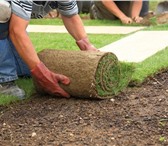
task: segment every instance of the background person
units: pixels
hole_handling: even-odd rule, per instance
[[[149,6],[149,2],[147,1],[137,0],[139,1],[110,1],[102,0],[100,1],[94,1],[90,11],[90,15],[91,19],[109,19],[111,20],[120,19],[122,23],[127,24],[131,23],[134,21],[135,23],[139,23],[143,18],[141,18],[148,14]]]

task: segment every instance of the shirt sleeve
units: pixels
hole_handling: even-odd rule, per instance
[[[67,0],[65,1],[58,1],[58,8],[57,9],[59,12],[60,13],[63,15],[67,16],[71,16],[77,14],[78,14],[78,8],[76,0]]]
[[[24,19],[29,21],[31,19],[32,5],[33,4],[32,0],[23,0],[25,1],[21,0],[13,0],[11,1],[11,5],[12,13],[13,13],[18,16]]]

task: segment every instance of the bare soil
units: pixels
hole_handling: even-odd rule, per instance
[[[150,78],[142,85],[138,87],[129,87],[117,96],[107,100],[98,100],[82,99],[70,98],[70,99],[46,97],[40,97],[37,95],[28,100],[0,107],[0,146],[75,146],[168,146],[168,71],[164,71]]]

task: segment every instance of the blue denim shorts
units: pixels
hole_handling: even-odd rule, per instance
[[[9,37],[5,37],[7,38],[0,40],[0,83],[12,81],[16,80],[20,76],[26,76],[30,77],[30,71],[28,67],[25,63],[21,58],[17,52],[12,42]]]

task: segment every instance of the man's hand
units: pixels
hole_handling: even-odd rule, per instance
[[[78,41],[76,41],[76,45],[77,44],[81,51],[99,51],[88,41],[90,40],[86,37],[87,38],[84,38]]]
[[[137,16],[133,18],[133,20],[135,23],[139,23],[144,19],[142,17]]]
[[[65,76],[60,74],[56,74],[52,72],[41,62],[31,70],[32,77],[37,90],[39,91],[37,92],[42,92],[47,93],[51,95],[61,96],[64,97],[68,97],[66,98],[70,97],[70,95],[62,89],[59,85],[59,83],[61,83],[67,85],[71,82],[70,81],[69,78]]]
[[[129,17],[125,16],[121,18],[120,19],[123,24],[130,24],[134,21]]]

